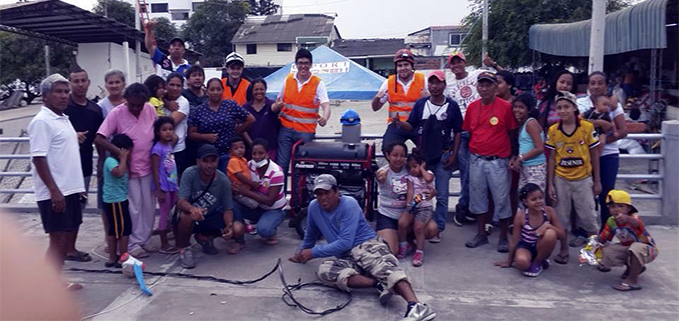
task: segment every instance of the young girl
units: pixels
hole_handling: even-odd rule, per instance
[[[599,143],[596,132],[592,123],[579,119],[576,99],[574,95],[569,92],[559,92],[555,99],[557,112],[561,120],[549,128],[547,141],[544,146],[551,151],[548,161],[548,195],[556,205],[556,209],[566,231],[571,226],[570,221],[571,210],[573,205],[577,214],[579,225],[590,235],[598,234],[599,228],[599,222],[595,208],[594,195],[598,195],[601,191],[601,184],[599,180],[599,155],[597,147]],[[561,250],[555,261],[561,264],[566,264],[568,260],[568,245],[564,237],[561,241]]]
[[[544,146],[542,129],[538,122],[534,117],[536,112],[535,105],[535,101],[531,94],[525,93],[518,96],[512,103],[514,115],[520,128],[518,140],[519,140],[519,155],[510,165],[512,169],[520,172],[518,190],[529,183],[537,184],[542,190],[545,190],[546,184],[546,158],[544,154]]]
[[[539,186],[533,183],[529,183],[520,189],[519,196],[521,201],[524,205],[524,209],[519,209],[515,215],[513,232],[507,261],[494,262],[494,264],[503,268],[511,267],[513,261],[516,268],[522,271],[525,276],[536,277],[545,269],[549,268],[549,256],[555,248],[557,239],[565,239],[565,233],[554,210],[550,207],[544,205],[544,197],[543,192]]]
[[[109,260],[105,264],[106,267],[122,267],[117,253],[123,254],[128,252],[128,242],[132,227],[129,211],[128,190],[128,164],[130,152],[134,145],[132,140],[126,134],[120,134],[113,137],[111,142],[115,147],[119,148],[120,152],[118,156],[112,155],[106,158],[103,167],[102,201],[106,220],[105,229],[107,229],[107,234],[106,238],[109,256]]]
[[[169,230],[167,222],[172,208],[177,203],[178,183],[177,169],[173,154],[174,140],[174,122],[172,118],[163,116],[158,118],[154,124],[155,143],[151,151],[151,157],[154,183],[152,187],[157,197],[159,205],[159,216],[158,233],[161,239],[161,244],[160,253],[169,254],[176,254],[180,250],[170,245],[168,241],[167,236]]]
[[[398,256],[400,260],[406,257],[408,245],[406,239],[409,227],[412,223],[414,218],[413,228],[415,236],[417,249],[413,257],[412,264],[417,267],[422,265],[423,261],[423,251],[425,240],[426,228],[434,213],[434,210],[432,198],[436,196],[436,191],[434,187],[434,173],[426,170],[424,158],[416,147],[412,152],[407,159],[408,175],[406,176],[407,182],[407,187],[406,206],[405,211],[399,220],[399,239],[400,243]]]
[[[399,249],[398,240],[398,221],[405,209],[406,205],[407,183],[406,177],[408,173],[405,163],[406,163],[407,147],[403,142],[395,141],[384,146],[384,153],[388,164],[380,168],[376,173],[376,179],[378,183],[379,200],[378,211],[376,219],[376,226],[377,234],[386,241],[389,245],[390,250],[394,255],[398,254]]]
[[[156,75],[150,75],[144,82],[144,84],[148,89],[151,94],[148,102],[154,107],[158,116],[164,116],[164,104],[163,99],[166,93],[166,84],[165,80],[161,77]]]

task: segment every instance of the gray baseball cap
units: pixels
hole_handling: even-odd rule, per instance
[[[337,182],[334,176],[333,176],[329,174],[322,174],[317,177],[314,181],[314,192],[319,189],[328,190],[332,189],[333,187],[337,186]]]

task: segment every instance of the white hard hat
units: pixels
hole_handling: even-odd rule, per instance
[[[226,57],[224,61],[224,66],[228,66],[230,64],[234,62],[240,62],[243,66],[245,63],[244,58],[239,54],[235,52],[233,52],[226,56]]]

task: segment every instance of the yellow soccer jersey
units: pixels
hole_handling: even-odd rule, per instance
[[[591,165],[590,150],[600,144],[597,134],[592,123],[584,120],[577,120],[575,131],[570,135],[566,134],[562,128],[561,122],[555,124],[550,127],[548,131],[548,135],[545,147],[555,152],[555,175],[566,180],[580,180],[586,178],[591,175]]]

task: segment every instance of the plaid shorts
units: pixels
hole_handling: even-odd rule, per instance
[[[340,259],[328,260],[320,265],[317,274],[320,280],[329,285],[337,286],[341,290],[349,292],[351,290],[347,283],[349,278],[354,275],[368,275],[383,283],[387,284],[388,289],[392,289],[395,284],[403,280],[407,280],[407,277],[402,269],[398,265],[398,260],[390,251],[388,246],[382,239],[378,238],[369,240],[352,248],[349,254]]]
[[[434,207],[432,206],[425,206],[423,207],[415,207],[411,212],[411,213],[416,221],[424,223],[428,223],[432,218],[434,213]]]

